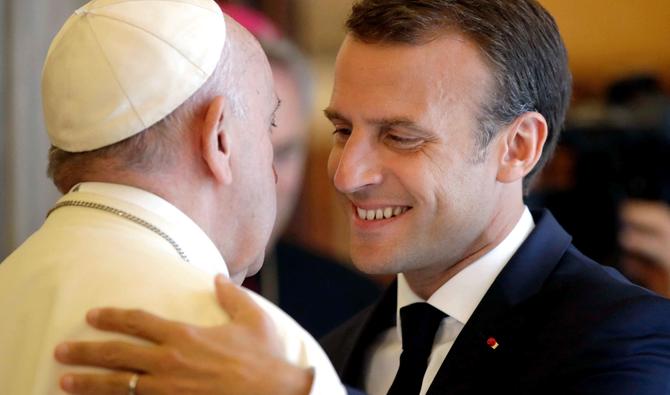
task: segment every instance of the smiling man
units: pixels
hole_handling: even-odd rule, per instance
[[[516,224],[524,210],[521,195],[521,178],[539,159],[547,132],[543,117],[537,113],[527,113],[487,145],[481,143],[476,134],[485,132],[479,123],[480,106],[486,102],[494,80],[476,44],[462,34],[453,33],[418,46],[369,44],[351,34],[342,45],[336,66],[336,79],[330,106],[325,112],[335,129],[328,170],[350,219],[352,260],[368,273],[403,273],[423,297],[427,298],[456,273],[502,241]]]
[[[366,389],[370,395],[509,392],[522,393],[663,393],[669,384],[666,374],[670,368],[668,305],[659,298],[627,283],[621,276],[588,260],[570,245],[570,238],[546,211],[530,212],[523,204],[524,188],[551,154],[560,133],[570,97],[570,77],[565,50],[553,19],[535,1],[395,1],[365,0],[355,4],[347,25],[349,32],[338,54],[332,100],[326,112],[335,129],[328,171],[349,215],[352,259],[361,270],[371,273],[399,273],[397,283],[391,286],[383,300],[322,341],[345,383]]]
[[[523,204],[524,189],[554,150],[570,99],[571,78],[564,46],[552,17],[535,0],[361,0],[354,5],[347,25],[348,33],[337,57],[333,93],[326,115],[334,125],[334,142],[327,168],[350,221],[352,262],[364,272],[398,275],[381,300],[326,337],[322,343],[344,382],[374,395],[412,395],[508,393],[533,394],[666,394],[670,385],[670,302],[627,282],[621,275],[586,258],[570,244],[570,238],[547,211],[532,212]],[[97,325],[112,330],[121,323],[172,331],[180,326],[162,322],[156,325],[109,311],[117,325]],[[100,363],[99,359],[83,357],[84,346],[73,349],[66,362]],[[202,368],[185,365],[182,371],[197,376]],[[221,375],[231,371],[221,363]],[[185,349],[199,349],[199,344],[191,344]],[[149,371],[148,376],[166,373]]]

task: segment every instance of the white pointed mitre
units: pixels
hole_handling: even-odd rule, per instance
[[[66,22],[52,42],[43,68],[42,85],[43,110],[48,134],[53,145],[65,151],[76,152],[93,150],[113,144],[139,133],[171,113],[199,89],[211,75],[219,61],[226,37],[225,20],[219,7],[213,0],[93,0],[75,12]]]

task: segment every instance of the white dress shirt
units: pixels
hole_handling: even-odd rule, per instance
[[[425,395],[458,335],[498,275],[535,226],[530,211],[526,207],[522,216],[508,236],[496,247],[465,268],[443,285],[426,301],[419,297],[410,288],[404,275],[398,274],[397,322],[400,322],[400,308],[418,302],[426,302],[448,315],[442,322],[436,334],[428,366],[423,379],[420,395]],[[392,384],[398,369],[402,345],[400,324],[381,334],[368,352],[365,371],[365,390],[370,395],[386,395]]]
[[[229,318],[218,305],[214,292],[213,275],[219,273],[228,274],[226,263],[216,247],[201,228],[182,212],[165,200],[145,191],[125,186],[99,183],[82,183],[58,201],[87,202],[110,207],[125,212],[154,226],[170,238],[174,244],[142,225],[116,214],[88,207],[62,207],[54,210],[41,227],[0,265],[0,310],[2,317],[0,328],[0,394],[42,395],[49,394],[64,394],[58,387],[58,378],[67,371],[99,371],[99,369],[67,367],[56,363],[52,353],[56,345],[66,340],[108,340],[121,339],[137,343],[142,341],[122,335],[94,330],[84,322],[85,313],[91,308],[105,306],[145,309],[169,319],[183,321],[202,326],[223,325]],[[283,357],[299,366],[314,368],[315,376],[311,394],[342,395],[346,392],[325,354],[313,338],[287,315],[262,297],[247,291],[273,321],[283,346]],[[190,262],[183,260],[174,245],[178,246]]]

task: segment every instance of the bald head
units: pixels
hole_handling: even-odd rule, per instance
[[[248,65],[252,62],[268,62],[258,42],[249,32],[233,19],[226,15],[227,33],[227,39],[222,52],[220,61],[213,75],[193,97],[183,104],[185,105],[197,106],[205,102],[211,101],[213,97],[221,95],[227,98],[231,108],[236,116],[244,117],[248,110],[243,99],[244,89],[240,84],[248,78]]]

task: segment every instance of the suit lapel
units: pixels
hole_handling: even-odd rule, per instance
[[[533,212],[535,218],[536,226],[529,236],[502,271],[482,300],[462,330],[440,368],[429,390],[427,395],[467,393],[474,383],[480,386],[488,381],[505,380],[505,373],[509,367],[509,362],[515,358],[515,346],[525,340],[524,331],[528,326],[525,321],[532,318],[518,312],[522,303],[534,303],[528,300],[538,293],[570,244],[571,238],[560,226],[548,211]]]
[[[345,383],[363,388],[364,372],[365,363],[368,350],[371,345],[380,334],[387,329],[395,325],[396,315],[397,293],[397,284],[395,280],[386,290],[379,301],[368,309],[360,313],[359,317],[352,319],[352,324],[359,324],[355,329],[349,332],[350,337],[346,342],[344,346],[348,350],[342,350],[343,360],[333,362],[344,383]]]

